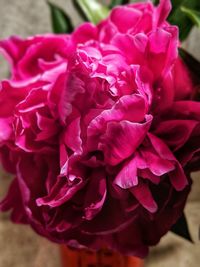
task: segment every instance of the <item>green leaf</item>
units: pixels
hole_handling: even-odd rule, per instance
[[[71,33],[73,30],[73,26],[69,17],[62,9],[55,5],[47,1],[47,3],[50,9],[51,14],[51,18],[52,28],[54,33]]]
[[[109,14],[109,8],[101,4],[96,0],[73,0],[73,2],[80,14],[83,18],[84,19],[91,22],[95,24],[99,23],[100,21],[106,18]]]
[[[186,218],[184,214],[183,214],[177,222],[171,229],[171,231],[177,235],[182,237],[187,240],[191,242],[193,242],[190,234]]]
[[[129,2],[131,3],[138,3],[139,1],[138,0],[130,0]],[[144,2],[143,0],[142,1]],[[141,1],[140,2],[141,2]]]
[[[200,12],[192,9],[187,8],[183,6],[181,7],[181,11],[187,15],[189,19],[190,17],[191,21],[199,27],[200,27]]]
[[[172,6],[172,10],[170,15],[168,19],[170,23],[178,26],[179,28],[180,35],[179,36],[181,41],[185,40],[190,32],[194,25],[194,22],[187,16],[189,15],[182,11],[182,7],[184,6],[186,8],[194,10],[199,13],[200,9],[200,1],[198,0],[171,0]]]
[[[112,8],[118,5],[122,5],[126,4],[130,2],[129,0],[112,0],[109,6],[111,8]]]
[[[152,1],[154,5],[158,5],[159,4],[159,0],[152,0]]]

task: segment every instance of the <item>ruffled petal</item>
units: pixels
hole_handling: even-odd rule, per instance
[[[75,193],[79,191],[85,184],[81,178],[70,175],[69,178],[65,177],[58,177],[57,180],[56,184],[53,187],[49,195],[45,197],[36,199],[36,202],[38,206],[45,206],[56,207],[60,206],[65,203],[73,197]]]
[[[154,213],[158,210],[158,207],[153,197],[148,185],[145,183],[141,181],[140,180],[139,184],[129,189],[130,191],[143,207],[149,211],[149,212]]]
[[[105,174],[100,171],[96,170],[98,171],[94,172],[90,179],[91,179],[88,185],[87,193],[86,193],[84,205],[85,215],[86,220],[92,220],[101,210],[105,201],[107,193]],[[93,193],[95,190],[95,196]]]
[[[148,135],[153,146],[155,150],[161,158],[168,160],[175,164],[176,168],[169,173],[171,183],[177,191],[181,191],[182,190],[189,184],[188,181],[188,180],[180,164],[176,159],[165,143],[155,136],[151,134],[148,134]]]
[[[81,153],[82,151],[82,142],[80,134],[81,134],[80,123],[80,117],[78,117],[78,118],[72,121],[70,125],[68,125],[64,134],[64,141],[67,146],[76,153]]]
[[[99,145],[99,149],[103,151],[106,162],[111,165],[115,165],[118,164],[133,154],[142,142],[144,139],[150,127],[152,119],[151,115],[147,115],[145,123],[134,123],[127,121],[123,121],[119,123],[114,122],[110,122],[107,127],[106,132],[103,136]]]
[[[135,27],[141,18],[142,14],[138,9],[130,8],[124,6],[122,7],[116,7],[111,13],[110,19],[115,25],[118,29],[119,31],[123,33],[127,33],[131,29]]]
[[[121,188],[125,189],[130,188],[137,185],[138,184],[137,167],[137,158],[135,157],[129,161],[125,163],[121,170],[117,175],[114,180],[113,184],[118,186]]]
[[[168,16],[170,13],[172,6],[170,0],[160,0],[160,2],[158,6],[155,10],[155,27],[163,26],[161,25],[164,23],[166,23],[166,20]]]

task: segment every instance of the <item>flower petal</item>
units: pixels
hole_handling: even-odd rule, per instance
[[[74,120],[68,125],[64,134],[64,141],[67,146],[76,153],[81,153],[82,151],[82,141],[80,136],[81,132],[80,125],[80,117],[78,117],[78,118]]]
[[[116,26],[120,32],[125,33],[129,31],[131,29],[135,27],[139,21],[142,15],[142,13],[137,9],[133,8],[129,8],[125,6],[121,7],[115,7],[111,13],[110,19]]]
[[[105,174],[100,171],[102,170],[97,170],[97,171],[93,173],[90,179],[90,181],[88,185],[87,193],[86,193],[84,206],[85,208],[85,216],[86,220],[91,220],[99,213],[102,208],[106,198],[107,192]],[[95,194],[92,193],[95,191]]]
[[[127,121],[121,121],[120,123],[112,122],[108,124],[106,132],[103,137],[99,145],[99,149],[103,150],[106,162],[111,165],[115,165],[121,163],[125,159],[132,155],[142,142],[150,127],[152,119],[152,115],[146,115],[146,123],[134,123]]]
[[[151,213],[155,213],[158,209],[158,207],[154,199],[153,198],[152,194],[147,184],[141,181],[140,181],[138,185],[133,187],[129,189],[130,191],[143,207],[149,211]]]
[[[117,175],[114,180],[113,184],[118,186],[124,189],[130,188],[137,185],[138,184],[137,167],[137,159],[136,157],[132,157],[134,158],[124,164],[121,170]]]
[[[56,207],[60,206],[72,198],[76,192],[80,190],[84,185],[85,184],[81,178],[77,177],[71,176],[68,177],[70,178],[62,177],[58,177],[56,183],[52,189],[49,195],[45,197],[36,199],[36,202],[38,206],[45,206]]]

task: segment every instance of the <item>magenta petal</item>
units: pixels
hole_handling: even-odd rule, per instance
[[[137,159],[135,156],[134,158],[124,164],[121,170],[117,175],[114,180],[113,184],[118,186],[124,189],[130,188],[135,186],[138,184],[137,167]]]
[[[148,136],[151,142],[153,147],[160,157],[167,160],[175,160],[175,157],[174,156],[166,144],[160,139],[154,135],[150,133],[148,133]]]
[[[78,44],[87,42],[87,41],[96,39],[97,37],[97,28],[93,25],[90,23],[88,23],[86,22],[76,29],[72,35],[73,40]]]
[[[25,98],[28,93],[32,88],[35,84],[35,86],[39,86],[40,85],[39,81],[37,84],[37,80],[34,79],[27,82],[20,83],[11,81],[9,81],[5,80],[0,83],[0,104],[1,108],[0,112],[0,116],[6,118],[4,117],[9,117],[14,114],[13,113],[17,104]],[[9,100],[9,101],[7,100],[8,98]]]
[[[19,62],[17,68],[18,68],[18,72],[20,75],[20,77],[25,79],[29,77],[32,77],[39,74],[44,71],[40,68],[40,64],[41,60],[48,62],[58,62],[58,57],[62,58],[66,58],[71,55],[69,54],[71,53],[66,53],[66,51],[73,53],[73,46],[71,45],[71,41],[69,37],[66,35],[65,37],[61,35],[55,35],[47,34],[41,41],[37,40],[38,39],[32,41],[27,47],[27,49],[24,54],[22,58]],[[63,61],[62,59],[61,62]]]
[[[161,53],[165,53],[167,51],[169,44],[171,35],[167,31],[160,29],[156,30],[158,31],[152,32],[149,36],[149,52],[157,54]]]
[[[134,35],[133,39],[135,47],[136,48],[142,53],[144,53],[146,49],[148,41],[148,39],[146,35],[142,33],[137,33],[139,34]]]
[[[3,119],[0,118],[0,142],[2,142],[8,140],[11,136],[12,132],[12,128],[11,123],[12,119],[11,118],[7,118]]]
[[[44,107],[46,105],[45,100],[46,100],[47,92],[41,89],[34,89],[30,91],[26,98],[17,105],[17,108],[19,112],[24,113],[39,109],[40,108]]]
[[[172,111],[167,114],[168,119],[182,119],[186,120],[186,119],[190,120],[192,119],[198,121],[199,121],[200,115],[200,102],[193,101],[189,100],[184,100],[180,101],[175,101],[170,111]]]
[[[67,175],[68,165],[68,158],[69,160],[68,156],[67,149],[64,143],[63,144],[63,140],[62,139],[60,146],[60,152],[59,150],[60,154],[60,174],[63,175]]]
[[[115,165],[118,164],[125,159],[132,155],[139,146],[143,140],[151,124],[152,119],[151,115],[147,115],[145,123],[132,123],[128,121],[123,121],[119,123],[111,122],[108,124],[106,133],[103,137],[101,142],[99,148],[104,151],[105,161],[111,165]]]
[[[153,152],[149,150],[150,151],[146,150],[148,151],[141,151],[141,153],[146,164],[146,168],[148,168],[153,174],[157,176],[161,176],[165,174],[170,172],[175,169],[175,165],[173,161],[170,161],[161,157]]]
[[[139,10],[132,8],[124,7],[124,6],[122,7],[117,7],[114,9],[113,10],[110,17],[111,21],[115,24],[120,32],[125,33],[129,30],[135,27],[135,25],[139,22],[139,18],[140,20],[142,14]]]
[[[144,34],[143,33],[139,33],[134,36],[133,36],[126,34],[118,34],[113,38],[112,43],[114,45],[118,48],[120,49],[123,54],[127,59],[130,64],[134,64],[143,63],[145,59],[145,52],[147,45],[148,41],[148,37]],[[133,49],[129,50],[131,49],[128,48],[133,47]]]
[[[138,185],[131,188],[130,191],[143,207],[149,211],[149,212],[154,213],[157,211],[158,207],[154,199],[153,198],[152,194],[147,184],[141,181],[140,181]]]
[[[87,194],[86,192],[84,207],[85,205],[85,217],[87,220],[91,220],[99,213],[102,208],[106,198],[107,193],[106,184],[106,180],[104,176],[105,174],[100,171],[95,171],[97,172],[94,172],[88,185]],[[95,194],[92,193],[95,191]]]
[[[14,36],[6,40],[0,41],[0,51],[4,53],[8,58],[11,62],[15,64],[17,62],[19,55],[19,47],[22,41],[22,40],[17,37]]]
[[[147,179],[153,183],[157,185],[161,182],[161,177],[154,174],[149,170],[151,169],[139,169],[138,172],[138,176],[142,178],[143,179]]]
[[[41,132],[37,134],[37,136],[36,141],[40,141],[45,140],[49,138],[54,136],[54,135],[58,133],[58,129],[59,129],[58,125],[56,124],[54,120],[48,118],[41,115],[37,112],[36,114],[37,120],[37,124]]]
[[[73,73],[66,73],[64,72],[63,74],[59,76],[56,82],[52,91],[53,93],[51,97],[52,102],[54,102],[54,98],[58,99],[58,111],[60,119],[63,125],[65,125],[67,116],[69,116],[72,112],[72,104],[75,99],[78,101],[79,94],[83,94],[85,92],[84,83],[84,82],[75,75]],[[77,108],[79,108],[78,102],[77,104]]]
[[[157,8],[156,13],[156,20],[155,20],[157,24],[157,25],[154,26],[160,26],[164,23],[168,16],[171,10],[172,6],[170,0],[160,0],[160,3]]]
[[[125,96],[121,97],[117,103],[115,105],[109,113],[109,111],[105,111],[105,117],[106,121],[117,120],[117,121],[124,120],[129,120],[133,122],[139,122],[143,120],[146,112],[146,104],[144,98],[139,95],[135,94],[133,95]]]
[[[147,58],[149,66],[148,67],[152,70],[154,74],[154,79],[157,81],[159,78],[161,83],[172,67],[172,64],[174,64],[176,59],[177,59],[178,53],[177,47],[178,45],[178,32],[176,28],[172,27],[166,27],[165,29],[159,28],[155,31],[154,31],[149,34],[148,53],[147,51],[148,58]],[[157,62],[156,66],[155,62]]]
[[[182,191],[189,183],[185,173],[184,172],[184,171],[181,165],[177,161],[176,168],[175,170],[174,170],[169,174],[170,180],[172,184],[177,191]]]
[[[145,115],[146,111],[146,107],[144,98],[136,94],[134,95],[124,96],[120,98],[112,108],[108,110],[105,110],[93,119],[90,123],[88,127],[88,135],[90,136],[95,135],[104,130],[105,127],[108,122],[114,121],[129,120],[133,122],[139,122],[144,120]]]
[[[148,134],[149,137],[154,148],[160,156],[161,158],[172,161],[175,165],[176,168],[169,173],[171,183],[177,191],[180,191],[184,189],[188,184],[188,180],[180,164],[176,159],[165,143],[158,138],[151,134]]]
[[[36,202],[38,206],[43,206],[43,205],[52,207],[56,207],[60,206],[66,202],[73,197],[74,194],[81,189],[84,185],[84,183],[81,178],[72,176],[68,177],[70,178],[64,177],[58,177],[56,183],[48,196],[42,198],[38,198]]]
[[[193,131],[198,124],[200,122],[198,122],[194,120],[167,120],[169,121],[164,121],[160,123],[157,127],[155,132],[157,136],[159,136],[163,139],[164,139],[168,146],[173,148],[175,151],[182,147],[188,140],[191,136]]]
[[[81,132],[80,125],[80,117],[71,122],[66,129],[65,133],[64,134],[64,141],[67,146],[76,153],[81,153],[82,151],[82,141],[80,136]]]

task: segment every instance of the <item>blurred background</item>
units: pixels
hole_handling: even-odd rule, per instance
[[[0,267],[61,267],[58,246],[36,235],[28,226],[14,225],[10,222],[8,214],[0,214]],[[200,243],[199,239],[200,231],[200,173],[194,173],[193,178],[194,182],[193,186],[186,209],[186,214],[188,221],[190,230],[195,244],[192,244],[170,233],[165,236],[157,247],[152,249],[144,267],[198,267],[200,262]],[[45,0],[0,0],[0,38],[6,38],[12,35],[17,35],[24,37],[35,34],[51,32],[51,26],[49,10]],[[194,28],[188,39],[184,44],[188,51],[200,60],[200,30]],[[81,20],[72,5],[71,0],[51,0],[51,2],[56,4],[63,8],[70,14],[75,25],[81,24]],[[7,189],[11,179],[0,170],[0,200],[3,196]],[[0,79],[4,78],[8,76],[8,65],[0,54]],[[105,3],[110,1],[101,1]]]

